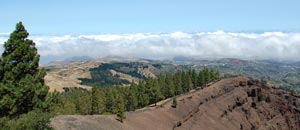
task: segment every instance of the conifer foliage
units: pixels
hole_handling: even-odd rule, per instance
[[[172,106],[174,108],[178,107],[177,106],[177,101],[175,97],[173,97]]]
[[[124,113],[124,110],[122,109],[118,111],[117,116],[119,121],[123,123],[123,121],[126,117]]]
[[[186,93],[193,89],[200,89],[206,86],[207,83],[219,78],[219,72],[211,70],[207,68],[205,68],[197,73],[195,70],[186,71],[179,71],[173,74],[160,75],[156,78],[149,78],[145,80],[140,80],[138,84],[133,83],[127,87],[121,86],[117,86],[103,87],[95,85],[91,91],[75,88],[71,89],[66,89],[66,93],[61,93],[59,97],[61,102],[57,104],[58,106],[57,112],[63,114],[97,114],[116,114],[118,120],[122,122],[126,117],[125,111],[133,111],[137,109],[142,108],[148,105],[152,106],[156,106],[156,103],[167,98],[173,98],[172,108],[176,108],[177,105],[176,96]]]
[[[9,38],[4,44],[4,51],[0,60],[0,116],[16,116],[21,114],[26,113],[36,108],[41,108],[46,106],[44,101],[47,95],[48,91],[48,87],[44,83],[44,79],[43,79],[46,74],[45,70],[39,68],[39,60],[40,56],[38,55],[37,50],[33,41],[27,38],[29,34],[21,22],[16,24],[16,29],[11,33]]]

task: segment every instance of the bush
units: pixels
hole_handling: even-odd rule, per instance
[[[6,130],[10,128],[8,127],[7,124],[9,120],[7,117],[2,117],[4,118],[0,118],[0,129],[2,130]]]
[[[177,106],[177,102],[175,97],[174,96],[172,104],[172,108],[176,108]]]
[[[127,118],[126,117],[124,111],[118,111],[117,116],[117,120],[119,120],[122,124],[123,122],[123,120]]]
[[[51,130],[53,129],[49,126],[50,120],[50,118],[54,116],[53,115],[49,113],[42,112],[35,110],[36,111],[32,111],[26,114],[24,114],[15,119],[9,120],[8,118],[4,117],[5,118],[0,118],[0,124],[1,130],[3,129],[4,130],[8,129],[11,130]]]

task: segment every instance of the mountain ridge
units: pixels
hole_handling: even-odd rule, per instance
[[[239,76],[237,77],[226,78],[212,84],[204,89],[188,93],[177,97],[178,106],[172,109],[170,101],[161,106],[147,110],[135,112],[126,112],[126,118],[123,124],[116,120],[114,115],[93,115],[89,116],[69,115],[63,115],[53,118],[51,125],[57,130],[70,129],[75,130],[79,129],[84,130],[103,130],[107,129],[114,130],[150,130],[157,129],[166,130],[170,129],[175,130],[217,130],[221,129],[242,130],[254,129],[265,130],[270,129],[281,130],[279,129],[286,130],[291,129],[296,130],[300,130],[300,96],[283,90],[273,88],[260,81]]]

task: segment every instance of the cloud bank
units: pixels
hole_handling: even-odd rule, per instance
[[[69,57],[76,56],[90,56],[96,58],[112,55],[135,57],[154,59],[164,59],[171,58],[175,56],[195,56],[205,58],[230,58],[253,59],[263,59],[286,60],[296,60],[300,59],[300,33],[267,32],[263,33],[235,33],[219,31],[214,32],[209,32],[191,33],[177,32],[165,34],[140,33],[134,34],[120,34],[82,35],[47,36],[33,36],[29,38],[34,40],[37,46],[42,61],[47,62],[53,60],[62,60]],[[8,39],[4,37],[0,37],[0,43],[2,44]],[[4,51],[1,47],[0,52]]]

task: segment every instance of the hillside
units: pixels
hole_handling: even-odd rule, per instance
[[[50,92],[57,91],[61,92],[64,91],[63,88],[71,88],[75,87],[88,89],[92,88],[90,86],[82,85],[81,84],[81,80],[80,82],[79,78],[91,78],[91,75],[89,69],[92,68],[99,66],[102,62],[90,61],[88,62],[58,62],[50,64],[44,68],[48,69],[47,70],[47,74],[45,77],[45,84],[49,86],[49,90]]]
[[[174,73],[178,70],[187,70],[189,66],[183,65],[177,65],[161,63],[151,62],[144,62],[144,60],[139,60],[136,62],[130,62],[110,61],[108,62],[103,60],[99,61],[95,60],[91,61],[67,61],[53,62],[45,66],[47,70],[47,74],[45,78],[45,82],[50,88],[49,92],[57,91],[61,92],[64,91],[63,88],[75,88],[73,87],[88,89],[92,86],[96,84],[102,86],[128,85],[133,81],[133,82],[137,83],[139,80],[149,78],[149,77],[154,78],[159,75],[169,73]],[[122,59],[126,61],[126,58]]]
[[[222,129],[239,130],[248,130],[252,129],[267,130],[271,129],[280,130],[300,130],[300,97],[289,92],[269,87],[258,81],[249,79],[244,77],[234,77],[221,80],[201,90],[188,93],[188,94],[177,97],[177,107],[172,109],[170,101],[160,107],[153,109],[146,109],[135,112],[130,112],[126,113],[126,118],[123,124],[118,121],[111,115],[93,115],[89,116],[71,115],[61,115],[52,119],[51,125],[57,130],[142,130],[152,130],[156,129],[161,130],[169,130],[173,129],[178,130],[218,130]]]
[[[105,57],[98,60],[76,62],[74,61],[67,61],[53,62],[45,66],[48,74],[45,79],[47,85],[50,86],[50,90],[62,91],[62,87],[78,87],[85,88],[91,86],[95,83],[102,86],[110,86],[124,84],[130,84],[133,80],[135,83],[140,79],[144,79],[148,77],[155,77],[161,74],[172,73],[176,72],[178,70],[186,70],[191,69],[201,70],[205,67],[211,68],[220,72],[222,76],[241,75],[263,80],[272,86],[295,92],[300,92],[300,68],[298,63],[275,62],[269,61],[251,61],[227,58],[215,60],[201,60],[189,58],[175,58],[171,61],[157,61],[134,58],[118,57],[109,56],[111,57]]]
[[[287,90],[296,92],[300,92],[300,69],[299,62],[288,62],[280,61],[258,60],[245,60],[230,58],[217,59],[213,60],[207,60],[199,59],[191,57],[186,57],[185,59],[181,58],[180,59],[176,58],[173,61],[173,63],[180,64],[188,65],[192,65],[196,70],[201,69],[205,66],[219,71],[219,72],[225,76],[228,75],[241,75],[249,77],[255,77],[256,79],[260,79],[266,81],[271,86]]]

